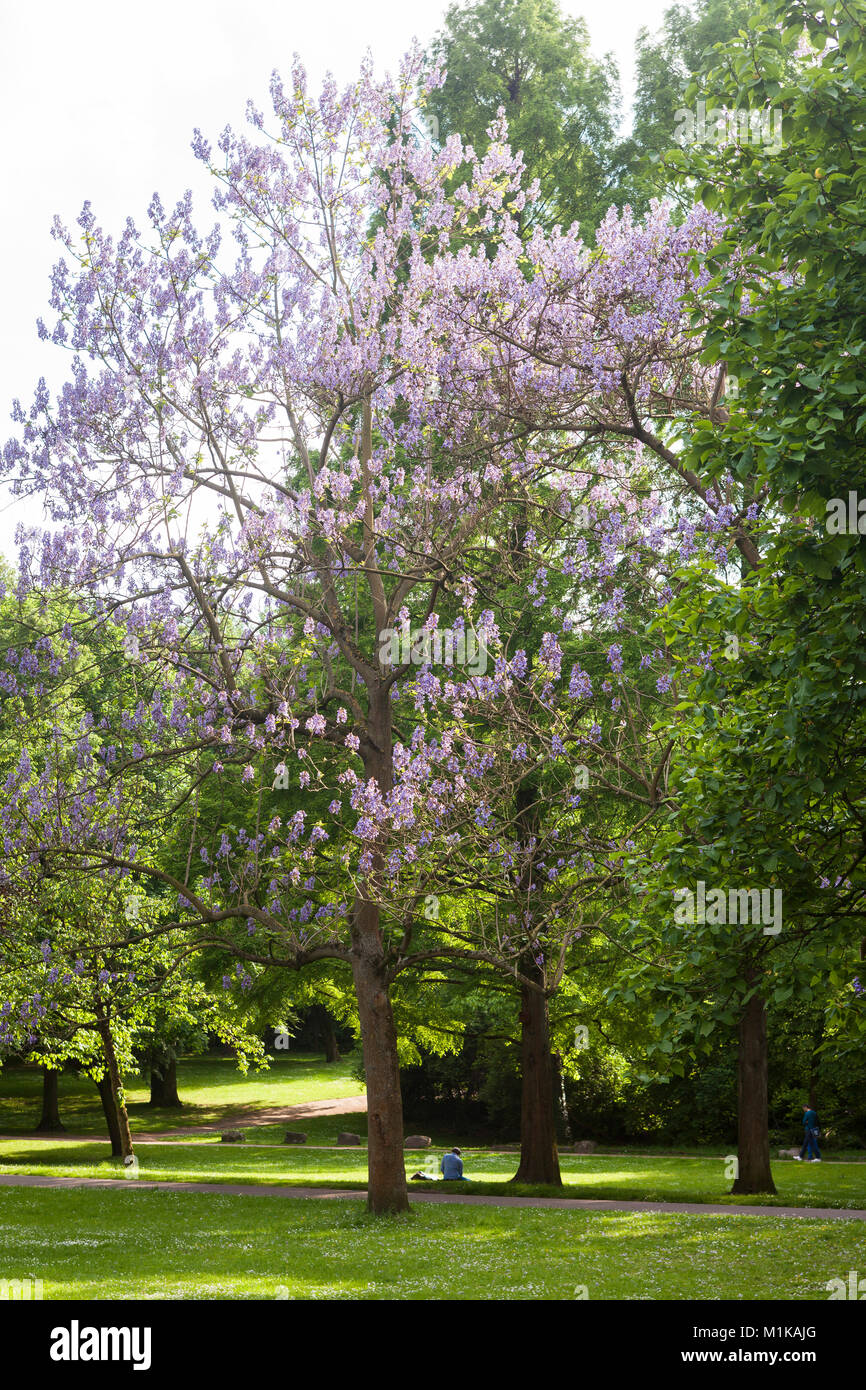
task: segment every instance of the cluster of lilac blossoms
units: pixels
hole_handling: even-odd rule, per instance
[[[52,278],[54,322],[39,331],[73,354],[70,378],[55,400],[41,384],[29,411],[15,404],[16,436],[4,448],[3,468],[18,490],[43,494],[54,522],[51,531],[20,530],[19,596],[62,590],[86,596],[88,617],[126,664],[121,698],[71,735],[58,726],[55,752],[8,774],[3,829],[6,853],[96,854],[124,874],[136,870],[154,784],[170,768],[177,806],[191,805],[200,785],[221,778],[249,794],[248,825],[196,846],[185,881],[175,887],[179,919],[203,923],[241,917],[251,936],[274,934],[304,959],[345,949],[345,925],[358,901],[414,902],[459,846],[478,845],[510,884],[529,854],[546,884],[617,859],[611,842],[544,854],[501,824],[495,809],[520,781],[524,747],[559,768],[557,796],[576,809],[570,764],[605,750],[601,733],[623,714],[624,557],[660,553],[675,527],[658,496],[636,500],[560,468],[551,429],[596,447],[654,449],[653,416],[688,409],[711,389],[690,334],[682,295],[703,285],[692,261],[719,233],[714,217],[698,208],[678,228],[658,205],[644,227],[611,212],[591,250],[571,231],[520,237],[520,213],[533,194],[500,120],[483,157],[453,135],[438,150],[416,138],[417,103],[440,79],[411,54],[393,81],[376,82],[368,65],[343,93],[330,80],[316,99],[299,64],[271,85],[272,115],[250,110],[250,135],[225,130],[214,148],[197,133],[193,152],[215,175],[217,226],[202,234],[188,196],[169,211],[154,196],[146,236],[130,221],[115,241],[85,204],[76,234],[55,226],[64,255]],[[537,652],[513,642],[475,583],[468,555],[496,549],[503,515],[543,489],[567,543],[539,530],[524,545],[526,604],[545,626]],[[478,635],[490,657],[485,672],[381,662],[382,635],[406,623]],[[15,691],[47,669],[54,678],[75,664],[80,639],[68,628],[47,635],[2,676]],[[564,656],[586,620],[578,590],[591,592],[592,619],[606,633],[604,682]],[[277,778],[301,801],[325,793],[328,809],[261,818],[262,798]],[[665,655],[649,650],[658,697],[666,693]],[[709,500],[720,533],[739,522]],[[587,534],[573,529],[588,497]]]

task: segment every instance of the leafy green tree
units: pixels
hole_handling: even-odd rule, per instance
[[[752,513],[762,515],[761,558],[738,582],[725,584],[703,576],[704,600],[683,591],[667,616],[676,629],[699,633],[708,658],[684,688],[688,709],[677,814],[694,837],[681,848],[695,870],[697,852],[721,874],[782,893],[786,926],[778,947],[752,937],[720,955],[740,1006],[740,1169],[736,1191],[773,1191],[768,1145],[766,999],[812,998],[808,967],[823,957],[824,992],[846,992],[849,1006],[864,916],[864,739],[866,735],[866,571],[859,512],[866,391],[866,278],[862,256],[850,251],[864,245],[866,26],[862,9],[845,4],[814,7],[777,1],[750,20],[748,33],[725,50],[706,79],[721,107],[782,114],[784,137],[777,148],[742,127],[727,139],[693,147],[667,160],[671,170],[725,218],[726,229],[705,263],[714,276],[704,358],[728,373],[723,430],[696,421],[684,461],[702,475],[735,481],[753,498]],[[738,663],[719,661],[727,633],[738,638],[744,658]]]
[[[467,6],[452,5],[446,13],[445,26],[432,45],[431,57],[447,71],[446,82],[429,99],[428,110],[438,123],[438,140],[443,141],[454,132],[483,152],[488,144],[487,130],[502,107],[508,122],[510,144],[524,154],[528,181],[539,179],[540,194],[525,210],[522,225],[527,234],[534,226],[579,223],[584,240],[588,241],[613,199],[613,156],[618,99],[617,74],[611,57],[593,58],[585,21],[564,15],[557,0],[481,0]]]
[[[686,204],[690,200],[667,175],[659,158],[676,143],[677,113],[685,106],[684,93],[691,83],[710,109],[716,107],[715,94],[705,79],[718,60],[712,50],[717,45],[731,43],[755,9],[749,0],[698,0],[694,8],[677,3],[666,9],[660,31],[654,34],[644,26],[636,38],[636,85],[631,134],[619,153],[624,166],[617,202],[629,201],[637,215],[645,215],[652,197],[681,195]]]
[[[52,1064],[75,1060],[100,1084],[114,1153],[126,1160],[134,1155],[123,1089],[123,1075],[138,1069],[136,1051],[156,1032],[176,1033],[194,1026],[206,1026],[236,1048],[243,1065],[262,1054],[261,1042],[249,1032],[233,997],[210,994],[187,968],[189,951],[181,935],[155,932],[164,909],[159,900],[129,893],[128,884],[82,866],[74,880],[50,874],[39,879],[6,866],[0,884],[0,956],[3,966],[3,1001],[0,1005],[0,1046],[8,1051],[49,1057]],[[37,942],[34,924],[46,935]]]

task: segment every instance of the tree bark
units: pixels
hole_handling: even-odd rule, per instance
[[[325,1054],[326,1063],[335,1063],[340,1061],[340,1054],[336,1036],[331,1018],[326,1009],[320,1005],[314,1005],[313,1009],[316,1026]]]
[[[378,929],[379,909],[375,904],[361,900],[355,906],[356,945],[353,955],[353,971],[360,1020],[367,1094],[368,1136],[368,1210],[374,1213],[408,1212],[409,1206],[403,1147],[403,1114],[394,1020]]]
[[[112,1155],[125,1159],[134,1157],[133,1146],[126,1107],[122,1100],[122,1085],[109,1022],[103,1018],[100,1022],[99,1028],[106,1068],[106,1089],[101,1091],[107,1119],[110,1106],[114,1111],[116,1130],[112,1132],[112,1125],[109,1119],[109,1132],[112,1138]],[[117,1149],[115,1145],[115,1136],[117,1141]]]
[[[521,1053],[522,1075],[521,1116],[521,1150],[519,1166],[512,1182],[562,1185],[556,1139],[553,1067],[550,1049],[548,1000],[545,995],[525,984],[521,984]],[[524,966],[524,973],[529,974],[528,968]]]
[[[377,848],[372,855],[369,893],[358,893],[353,906],[351,926],[351,960],[359,1013],[367,1094],[368,1130],[368,1211],[378,1214],[408,1212],[409,1206],[403,1146],[403,1115],[396,1033],[390,996],[380,908],[375,899],[375,886],[383,865],[383,849]],[[387,794],[393,783],[393,742],[390,692],[385,683],[369,685],[367,737],[361,751],[367,778],[374,778],[380,791]],[[386,605],[381,577],[375,567],[368,571],[378,636],[386,624]],[[366,470],[372,451],[370,402],[365,402],[361,456]],[[371,557],[375,546],[369,517],[364,526]]]
[[[99,1092],[105,1118],[112,1151],[112,1157],[122,1157],[122,1147],[119,1121],[116,1104],[113,1095],[109,1075],[106,1073],[95,1083]]]
[[[177,1090],[177,1069],[176,1058],[163,1054],[154,1056],[151,1063],[150,1074],[150,1095],[149,1106],[156,1108],[178,1108],[182,1106]]]
[[[738,1066],[738,1175],[732,1187],[733,1194],[776,1193],[776,1187],[771,1173],[768,1125],[768,1059],[766,1010],[764,1000],[756,992],[745,1005],[740,1020]]]
[[[42,1067],[43,1079],[42,1108],[40,1120],[36,1127],[36,1132],[64,1132],[66,1127],[62,1124],[59,1114],[59,1070],[46,1067]]]

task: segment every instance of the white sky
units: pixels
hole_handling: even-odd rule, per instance
[[[408,5],[397,0],[246,0],[148,0],[146,5],[123,4],[121,0],[89,0],[83,7],[66,0],[0,0],[0,125],[6,193],[0,225],[0,446],[13,430],[7,416],[14,396],[28,404],[40,374],[53,386],[66,375],[66,354],[37,339],[34,320],[41,314],[49,323],[49,273],[58,251],[49,234],[54,214],[71,224],[85,199],[91,199],[98,222],[116,232],[130,213],[141,225],[151,194],[157,189],[168,206],[189,186],[198,193],[203,225],[209,225],[208,180],[188,147],[195,125],[212,139],[228,123],[242,128],[247,97],[267,110],[267,81],[274,67],[284,70],[296,50],[314,81],[330,68],[341,82],[353,78],[365,49],[371,48],[378,71],[394,67],[414,37],[425,45],[440,27],[446,0],[426,0]],[[619,65],[626,107],[632,95],[634,38],[642,24],[655,30],[671,0],[561,0],[565,11],[586,18],[595,54],[613,51]],[[16,521],[40,522],[40,518],[0,490],[0,549],[11,559]]]

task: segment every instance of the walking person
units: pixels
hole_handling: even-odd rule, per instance
[[[808,1152],[810,1162],[821,1162],[821,1157],[817,1142],[820,1131],[817,1113],[810,1105],[803,1105],[803,1116],[804,1140],[800,1153],[797,1157],[797,1161],[803,1161]]]

